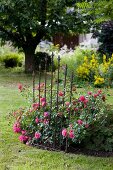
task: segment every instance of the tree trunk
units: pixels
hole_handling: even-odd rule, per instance
[[[24,50],[25,56],[25,73],[32,73],[34,70],[34,59],[35,49],[36,47],[32,49],[31,48],[27,48]]]

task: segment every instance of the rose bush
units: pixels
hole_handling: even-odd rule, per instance
[[[38,144],[49,146],[54,146],[54,143],[57,147],[66,146],[66,139],[68,143],[68,148],[72,144],[78,144],[82,143],[86,148],[86,143],[91,142],[91,138],[94,143],[96,144],[93,139],[96,138],[97,133],[92,134],[95,128],[100,135],[99,130],[100,128],[106,129],[106,123],[102,123],[107,121],[107,113],[108,111],[106,101],[105,103],[106,97],[100,89],[95,93],[89,91],[86,95],[80,95],[78,98],[74,90],[73,92],[72,99],[70,103],[70,98],[68,92],[64,97],[64,92],[59,89],[58,96],[58,107],[56,101],[56,92],[54,91],[52,99],[52,107],[51,105],[51,101],[49,92],[46,98],[43,95],[43,91],[42,89],[40,97],[37,95],[36,101],[30,104],[28,108],[21,108],[13,113],[13,114],[16,119],[16,121],[13,126],[13,131],[16,133],[20,133],[19,140],[24,143],[31,145],[40,145]],[[99,146],[104,144],[105,148],[99,147],[105,150],[110,150],[113,148],[113,138],[111,134],[110,138],[112,141],[107,149],[105,149],[106,145],[104,141],[100,142]],[[26,88],[19,84],[19,89],[21,93],[26,95]],[[107,127],[109,131],[111,130]]]

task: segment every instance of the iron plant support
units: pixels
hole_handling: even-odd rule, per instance
[[[35,101],[35,74],[34,70],[32,75],[33,79],[33,104]]]
[[[59,77],[60,65],[60,56],[58,56],[58,71],[57,84],[57,103],[56,104],[57,108],[57,112],[58,112],[59,106]]]
[[[52,95],[53,89],[52,91],[53,85],[53,58],[54,56],[52,52],[51,65],[51,92],[50,90],[51,95],[50,104],[51,102],[50,108],[50,112],[52,109]]]
[[[39,65],[39,109],[40,107],[40,87],[41,75],[41,65]]]
[[[44,95],[46,100],[46,94],[47,88],[46,90],[47,86],[46,88],[47,82],[47,57],[46,55],[45,62],[45,84]]]
[[[71,75],[70,89],[70,104],[72,100],[72,94],[73,80],[73,71]],[[68,138],[66,136],[66,145],[65,152],[69,151],[68,150]],[[69,113],[68,122],[68,126],[70,122],[71,113],[71,109],[69,107]]]
[[[66,90],[66,83],[67,71],[67,65],[66,63],[65,69],[64,76],[65,74],[64,81],[64,92],[63,101],[63,105],[64,107],[64,102],[66,101],[64,101]]]

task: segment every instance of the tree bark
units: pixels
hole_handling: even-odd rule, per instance
[[[28,34],[26,37],[26,41],[23,46],[24,47],[22,47],[25,54],[25,72],[28,73],[32,73],[34,70],[34,63],[35,65],[34,60],[35,54],[35,50],[37,46],[38,45],[45,34],[45,30],[42,29],[38,31],[36,36],[34,37],[33,38],[31,34]]]
[[[36,47],[32,49],[31,50],[31,46],[30,48],[26,48],[24,51],[25,55],[25,73],[32,73],[34,70],[34,56]]]

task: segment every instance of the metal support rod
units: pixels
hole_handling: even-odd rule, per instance
[[[45,85],[44,94],[46,100],[46,94],[47,88],[46,90],[47,78],[47,57],[46,55],[45,62]]]
[[[32,79],[33,83],[33,104],[35,101],[35,72],[33,70],[32,78],[33,76],[33,81]]]
[[[58,56],[58,71],[57,84],[57,104],[56,102],[57,106],[56,104],[57,108],[57,112],[58,112],[59,106],[59,77],[60,65],[60,56]]]
[[[54,54],[52,52],[51,64],[52,68],[51,66],[51,87],[50,94],[51,92],[50,99],[50,112],[52,109],[52,96],[53,88],[52,90],[53,86],[53,60]]]
[[[72,97],[72,93],[73,81],[73,77],[74,75],[72,71],[71,77],[70,90],[70,102],[71,104]]]
[[[41,76],[41,65],[39,65],[39,108],[40,106],[40,88]]]
[[[63,101],[63,105],[64,107],[64,102],[66,101],[64,101],[66,90],[66,83],[67,71],[67,65],[66,63],[65,70],[64,75],[65,73],[64,82],[64,92]]]

